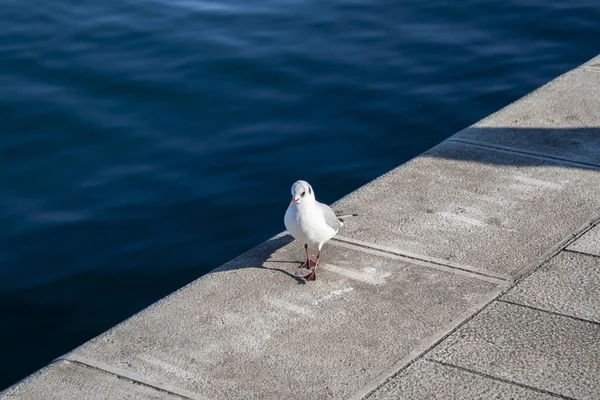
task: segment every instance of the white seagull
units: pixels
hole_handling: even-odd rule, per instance
[[[308,182],[300,180],[293,184],[291,190],[292,200],[285,214],[284,221],[286,228],[294,238],[304,244],[306,252],[307,261],[298,268],[309,268],[314,267],[310,274],[303,277],[308,281],[316,279],[316,272],[320,259],[321,247],[334,236],[338,233],[339,229],[343,226],[343,222],[339,220],[332,209],[326,205],[316,201],[314,191]],[[308,248],[308,244],[318,245],[317,259],[316,263],[311,260],[309,255]]]

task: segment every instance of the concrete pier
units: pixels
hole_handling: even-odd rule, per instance
[[[167,297],[1,393],[0,398],[38,399],[171,398],[202,399],[418,399],[445,398],[600,399],[600,57],[595,58],[334,203],[334,209],[360,214],[347,220],[338,237],[326,245],[317,281],[303,284],[296,271],[305,254],[303,247],[284,232]]]

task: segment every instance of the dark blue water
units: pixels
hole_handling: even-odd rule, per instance
[[[135,0],[46,1],[0,0],[0,390],[163,296],[283,229],[282,217],[289,200],[289,185],[299,178],[311,181],[320,200],[329,203],[600,52],[600,2],[596,0],[367,1],[203,0]]]

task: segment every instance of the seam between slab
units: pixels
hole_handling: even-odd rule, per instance
[[[575,400],[574,398],[563,395],[553,392],[542,389],[517,382],[509,380],[504,378],[498,377],[482,372],[473,370],[460,366],[424,357],[424,360],[438,364],[449,368],[453,368],[461,371],[484,377],[493,380],[516,386],[520,387],[541,393],[568,400]]]
[[[157,391],[184,399],[194,400],[189,397],[167,390],[142,382],[132,379],[126,376],[120,374],[116,374],[88,364],[78,361],[63,359],[58,359],[53,361],[50,365],[55,364],[62,362],[69,363],[80,367],[85,369],[89,369],[97,372],[115,377],[117,379],[128,382],[133,385],[138,385],[151,388]]]
[[[592,169],[600,169],[600,165],[598,164],[583,162],[561,157],[547,153],[529,151],[513,147],[489,143],[471,139],[466,139],[452,138],[446,139],[446,142],[455,142],[477,147],[495,150],[495,151],[521,155],[544,160],[549,160],[572,166],[585,167]],[[508,127],[505,129],[513,129]]]
[[[388,248],[371,243],[361,241],[342,236],[335,236],[330,243],[339,245],[344,244],[360,251],[367,249],[378,254],[388,257],[392,256],[402,258],[409,262],[418,262],[427,266],[434,267],[441,267],[452,272],[468,273],[469,275],[495,283],[502,282],[508,282],[512,281],[511,277],[506,275],[490,272],[473,267],[449,262],[445,260],[401,250]]]
[[[595,254],[588,253],[583,251],[570,249],[569,248],[565,248],[563,251],[572,253],[580,255],[588,256],[589,257],[600,258],[600,256]]]
[[[563,317],[575,320],[582,322],[589,323],[600,327],[600,322],[595,321],[570,315],[544,309],[533,306],[528,305],[519,303],[513,301],[502,299],[498,299],[497,301],[516,306],[523,307],[536,311],[548,314],[555,316]]]
[[[138,376],[116,368],[109,366],[78,356],[72,354],[68,354],[56,359],[51,363],[65,361],[115,376],[120,379],[127,380],[140,385],[152,388],[159,391],[190,400],[211,400],[206,397],[197,394],[186,390],[163,385]]]
[[[504,285],[499,285],[495,290],[491,291],[485,299],[463,312],[455,319],[437,332],[426,338],[423,342],[407,355],[395,363],[385,372],[369,382],[362,388],[349,397],[349,400],[366,400],[378,390],[426,354],[453,333],[476,316],[499,297],[509,290],[511,286],[505,283]]]

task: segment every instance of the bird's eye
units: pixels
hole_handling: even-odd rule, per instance
[[[306,193],[305,191],[303,192],[302,192],[301,196],[304,197]]]

